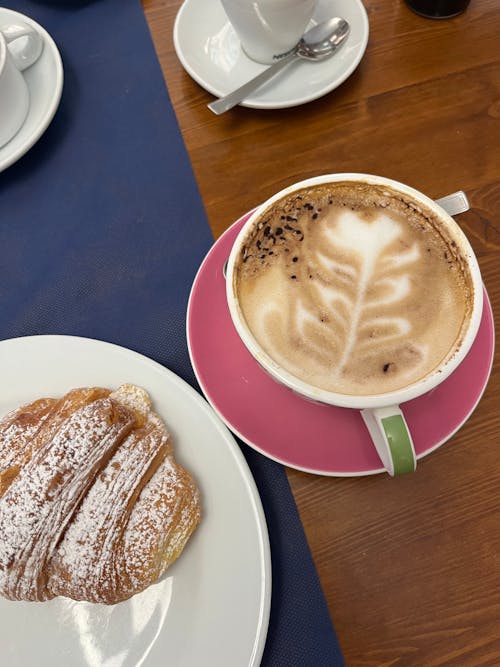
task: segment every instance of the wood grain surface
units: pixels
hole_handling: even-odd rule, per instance
[[[187,75],[174,52],[172,30],[182,0],[144,0],[145,12],[214,236],[218,236],[239,216],[281,188],[307,177],[330,172],[361,171],[401,180],[435,198],[463,188],[473,208],[458,218],[477,255],[495,316],[500,312],[500,0],[472,0],[467,12],[453,19],[438,21],[421,18],[410,11],[402,0],[363,0],[371,22],[367,52],[354,74],[339,88],[315,102],[287,110],[255,110],[239,107],[218,118],[205,107],[213,98]],[[289,478],[348,667],[468,667],[500,665],[500,409],[500,370],[496,359],[486,392],[471,418],[447,444],[420,462],[416,474],[396,479],[383,475],[360,478],[329,478],[288,470]]]

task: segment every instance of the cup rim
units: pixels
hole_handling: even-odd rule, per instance
[[[228,305],[232,321],[241,340],[256,362],[276,380],[305,398],[325,404],[358,409],[365,409],[396,405],[413,399],[428,392],[446,379],[461,363],[469,351],[475,339],[480,325],[483,307],[483,284],[477,259],[468,239],[456,221],[438,204],[426,195],[412,187],[390,178],[363,173],[347,172],[320,175],[296,182],[274,194],[254,210],[240,230],[233,244],[228,260],[226,274],[226,292]],[[460,242],[460,248],[467,261],[472,280],[473,292],[472,310],[467,328],[458,349],[444,363],[422,378],[402,388],[384,393],[365,395],[352,395],[333,392],[310,385],[284,369],[263,350],[250,331],[238,305],[234,289],[234,269],[239,250],[255,220],[259,218],[272,204],[295,191],[307,187],[340,181],[361,182],[374,185],[385,185],[420,202],[429,208],[452,229],[454,238]]]
[[[5,38],[0,29],[0,76],[2,75],[4,68],[6,60],[7,54],[7,47]]]

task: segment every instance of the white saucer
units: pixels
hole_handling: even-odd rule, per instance
[[[32,147],[45,131],[52,119],[58,107],[61,96],[63,84],[63,69],[60,54],[53,40],[46,30],[32,19],[18,12],[0,6],[0,25],[21,20],[37,29],[44,39],[44,46],[41,57],[29,68],[23,74],[28,86],[30,97],[30,105],[28,113],[23,125],[14,137],[0,149],[0,171],[5,169],[16,161]]]
[[[207,91],[219,97],[228,93],[256,75],[266,67],[249,59],[242,50],[235,32],[218,0],[185,0],[177,14],[174,26],[174,44],[177,55],[188,74]],[[320,0],[310,25],[341,15],[349,22],[351,29],[348,39],[336,55],[324,61],[315,63],[299,60],[291,64],[243,102],[242,106],[265,109],[292,107],[317,99],[340,85],[357,67],[367,46],[369,27],[367,15],[361,0]]]

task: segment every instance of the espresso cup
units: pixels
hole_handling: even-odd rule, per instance
[[[21,72],[29,67],[40,57],[43,47],[43,40],[41,35],[33,28],[21,22],[15,24],[0,26],[0,148],[13,138],[24,123],[29,107],[29,91],[25,80]]]
[[[311,401],[359,410],[384,467],[391,476],[414,471],[417,463],[412,437],[400,405],[434,389],[456,369],[469,351],[479,328],[483,304],[483,287],[478,263],[468,240],[454,220],[438,204],[417,190],[396,181],[372,175],[347,173],[325,175],[299,182],[277,193],[254,211],[236,238],[228,260],[226,286],[229,311],[237,333],[256,361],[277,381]]]
[[[244,52],[252,59],[260,63],[269,64],[275,62],[297,45],[305,30],[312,16],[318,0],[221,0],[224,9],[239,38]]]

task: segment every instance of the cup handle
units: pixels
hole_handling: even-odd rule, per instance
[[[403,414],[398,406],[385,407],[361,410],[361,414],[384,467],[391,476],[399,475],[416,471],[416,457],[411,434]]]
[[[18,23],[0,27],[0,29],[8,45],[12,59],[18,70],[22,71],[26,69],[36,62],[42,53],[43,47],[43,39],[39,32],[30,26],[22,23]],[[28,37],[23,42],[15,43],[20,37]]]

